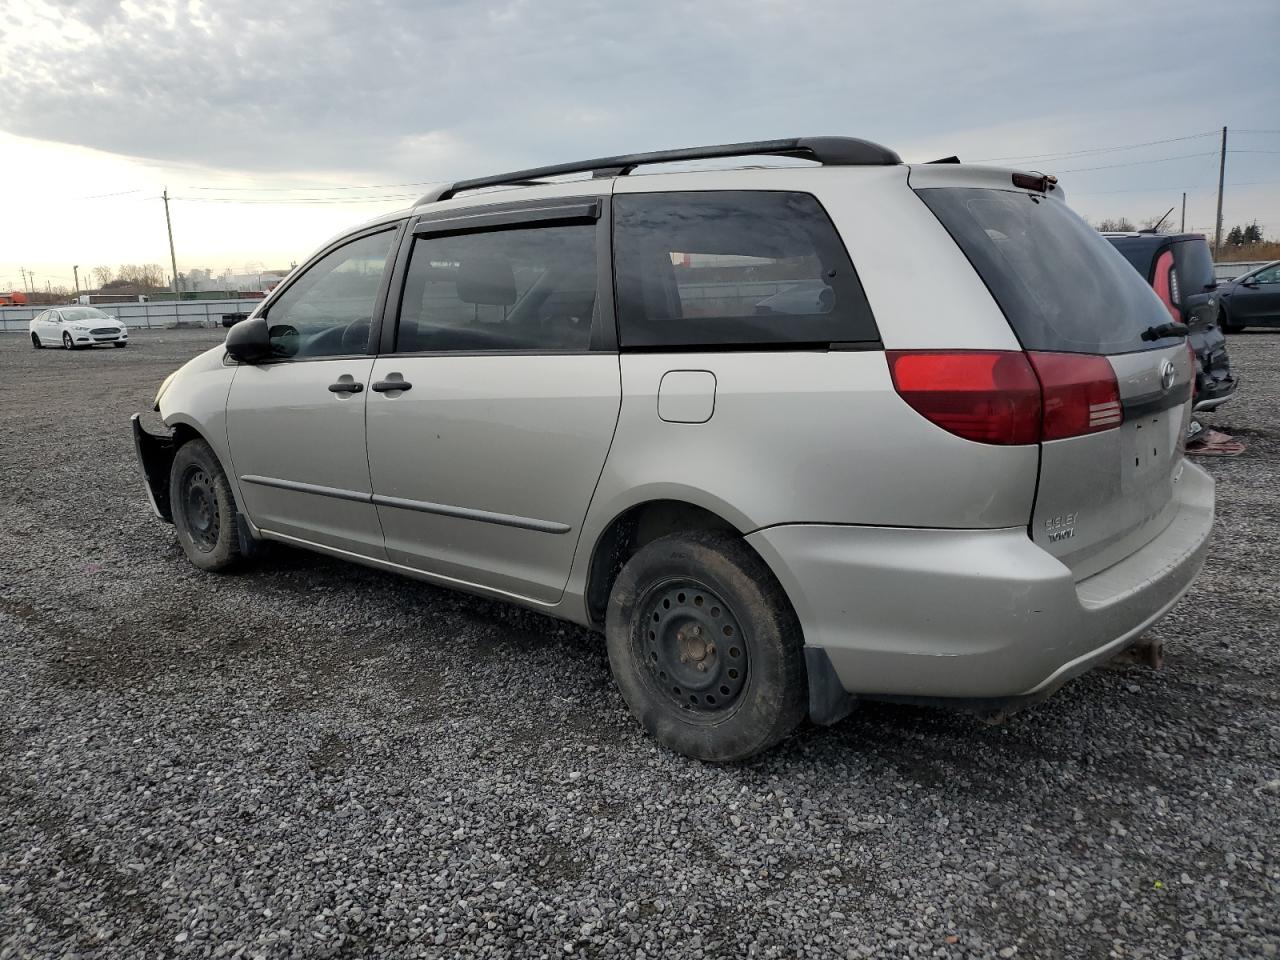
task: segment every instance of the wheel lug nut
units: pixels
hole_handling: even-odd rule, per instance
[[[705,672],[707,668],[705,664],[700,662],[696,665],[699,672]]]
[[[680,657],[680,661],[683,665],[688,663],[688,657],[683,654]]]

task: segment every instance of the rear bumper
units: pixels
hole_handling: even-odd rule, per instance
[[[771,527],[747,537],[777,574],[797,610],[808,646],[823,649],[842,688],[853,694],[934,699],[1001,700],[1038,697],[1122,650],[1172,607],[1188,589],[1202,565],[1213,520],[1213,481],[1199,468],[1186,462],[1174,491],[1179,505],[1166,529],[1127,559],[1076,583],[1069,569],[1030,540],[1025,529],[957,530],[863,527],[808,524]]]
[[[172,437],[149,434],[142,426],[139,413],[131,416],[131,426],[136,454],[150,506],[157,517],[168,522],[172,522],[169,492],[169,478],[175,450]]]

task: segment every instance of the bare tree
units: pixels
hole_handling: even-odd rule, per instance
[[[1101,232],[1133,232],[1135,228],[1134,224],[1125,217],[1121,217],[1113,219],[1107,219],[1103,220],[1097,224],[1097,229]]]
[[[103,265],[92,268],[92,274],[99,288],[101,288],[113,280],[115,275],[111,267]]]
[[[165,287],[165,272],[160,264],[122,264],[117,271],[117,276],[119,280],[142,289],[157,290]]]

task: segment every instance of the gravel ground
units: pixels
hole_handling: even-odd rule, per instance
[[[1280,598],[1276,569],[1280,526],[1280,334],[1236,335],[1230,348],[1246,393],[1207,421],[1247,440],[1244,457],[1206,463],[1218,480],[1220,522],[1206,570],[1190,596],[1154,632],[1167,643],[1163,671],[1131,666],[1096,671],[997,728],[946,711],[868,703],[833,729],[806,728],[763,759],[722,769],[671,756],[642,735],[613,687],[600,638],[541,616],[285,549],[260,568],[235,578],[202,575],[186,563],[169,528],[150,516],[134,466],[126,417],[146,408],[161,378],[221,331],[141,332],[128,350],[33,352],[20,337],[0,337],[0,491],[0,700],[0,957],[721,957],[1272,957],[1280,943]]]

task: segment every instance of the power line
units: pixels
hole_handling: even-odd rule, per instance
[[[422,181],[402,183],[363,185],[335,185],[331,186],[319,185],[288,187],[247,187],[187,185],[187,189],[210,191],[286,192],[306,190],[313,190],[322,192],[371,189],[387,189],[438,184],[444,181]]]
[[[1106,147],[1090,148],[1082,150],[1051,153],[1036,155],[1017,155],[979,159],[971,162],[982,163],[1006,160],[1033,160],[1054,159],[1135,149],[1148,146],[1198,139],[1216,135],[1218,131],[1210,131],[1204,133],[1124,145]]]
[[[370,203],[397,201],[416,199],[420,194],[388,195],[373,197],[342,198],[330,197],[286,198],[251,199],[234,197],[183,197],[173,196],[169,199],[187,202],[212,202],[246,204],[325,204]]]
[[[1102,195],[1134,193],[1156,193],[1181,192],[1184,188],[1180,186],[1173,186],[1169,187],[1145,188],[1133,188],[1113,190],[1091,191],[1070,190],[1071,196],[1079,196]],[[1280,184],[1280,180],[1266,180],[1260,181],[1228,182],[1224,186],[1270,185]],[[1196,187],[1185,190],[1190,194],[1196,194],[1210,192],[1207,188]]]
[[[141,188],[123,191],[114,193],[110,193],[87,196],[78,198],[80,200],[86,200],[101,199],[128,195],[141,192]]]
[[[1143,165],[1209,156],[1218,156],[1218,151],[1180,155],[1146,160],[1096,166],[1085,168],[1075,168],[1053,171],[1060,174]]]

